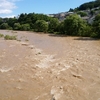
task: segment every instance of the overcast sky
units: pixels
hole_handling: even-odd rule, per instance
[[[17,16],[22,13],[33,13],[31,12],[40,13],[49,14],[63,12],[67,11],[71,8],[73,8],[77,7],[83,3],[91,1],[94,1],[92,0],[72,0],[74,1],[70,0],[0,0],[0,17],[7,17],[5,16],[9,17],[13,16]]]

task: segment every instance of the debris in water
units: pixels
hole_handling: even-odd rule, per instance
[[[22,45],[26,46],[30,45],[29,44],[25,42],[21,42]]]
[[[74,75],[72,76],[77,78],[82,79],[82,76],[81,75],[77,75],[73,74]]]

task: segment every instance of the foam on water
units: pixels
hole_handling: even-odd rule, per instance
[[[36,65],[37,67],[42,68],[46,68],[50,66],[49,63],[54,61],[56,60],[54,60],[52,55],[46,55],[46,57],[41,60],[39,64]]]
[[[5,73],[3,72],[8,72],[12,70],[12,68],[2,68],[1,67],[0,72]]]

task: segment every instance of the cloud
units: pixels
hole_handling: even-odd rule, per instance
[[[0,0],[0,14],[11,14],[15,8],[17,8],[17,6],[15,4],[16,1],[19,1],[17,0]]]
[[[8,9],[10,10],[6,9],[1,9],[0,12],[0,14],[8,14],[12,13],[12,10]]]
[[[15,15],[10,15],[6,16],[2,16],[2,18],[13,18],[18,16]]]

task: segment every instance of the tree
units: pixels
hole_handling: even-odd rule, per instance
[[[48,28],[48,23],[46,21],[42,20],[37,20],[35,24],[35,31],[42,32],[47,32]]]
[[[28,24],[23,24],[22,23],[21,28],[20,30],[25,31],[29,31],[30,29],[30,25]]]
[[[0,20],[0,26],[3,22],[3,19],[1,17]]]
[[[59,22],[58,29],[59,34],[65,34],[64,26],[64,22],[61,22],[60,24]]]
[[[69,10],[69,12],[73,12],[74,11],[71,7]]]
[[[100,6],[100,0],[96,0],[94,1],[88,2],[83,4],[79,6],[78,10],[85,10],[95,8]]]
[[[18,22],[17,18],[13,17],[15,18],[9,18],[9,20],[7,22],[9,26],[13,28],[14,24],[14,23],[18,23]]]
[[[2,29],[8,29],[9,27],[8,23],[2,23],[0,27]]]
[[[59,22],[57,18],[52,18],[49,23],[49,32],[53,32],[51,33],[58,31],[57,28],[59,24]]]
[[[95,17],[92,27],[93,25],[93,32],[95,33],[95,37],[96,37],[100,38],[100,14],[99,14]]]
[[[16,30],[20,30],[21,28],[21,27],[20,23],[15,23],[13,29]]]
[[[78,14],[82,17],[87,16],[87,13],[85,12],[80,11],[76,13]]]
[[[25,14],[23,13],[19,15],[18,22],[21,24],[25,24],[26,22],[25,23],[27,16],[26,12]]]
[[[86,26],[87,25],[85,21],[81,19],[78,15],[74,14],[75,15],[71,15],[67,17],[64,21],[64,25],[65,31],[67,35],[77,35],[82,36],[84,34]]]

